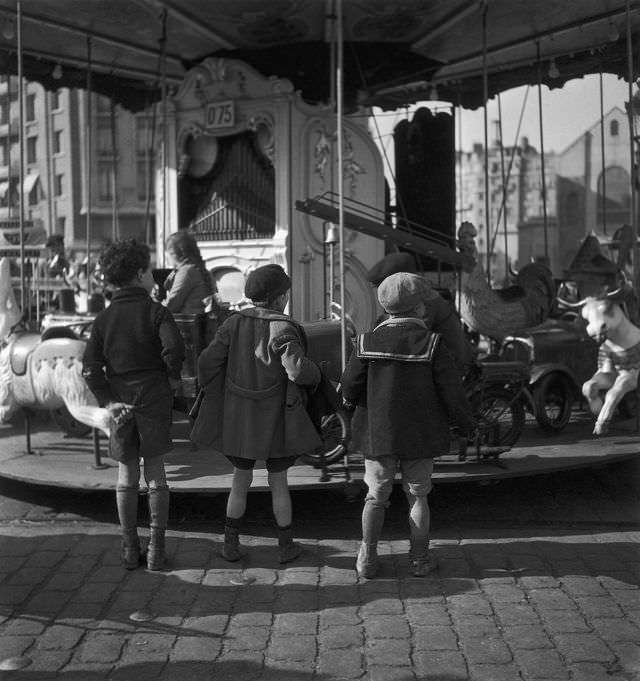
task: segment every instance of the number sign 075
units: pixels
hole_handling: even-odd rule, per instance
[[[229,101],[210,103],[206,105],[206,127],[210,129],[213,128],[222,128],[233,127],[235,124],[235,119],[234,102],[231,100]]]

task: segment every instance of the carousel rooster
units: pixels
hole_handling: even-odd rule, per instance
[[[555,286],[551,272],[547,266],[539,263],[530,263],[523,267],[517,275],[515,286],[503,290],[490,288],[486,274],[479,259],[475,241],[478,232],[471,222],[463,222],[458,231],[458,239],[457,244],[460,254],[466,257],[467,263],[462,269],[459,308],[461,318],[471,330],[500,342],[507,336],[525,328],[535,326],[543,322],[548,316],[555,298]]]

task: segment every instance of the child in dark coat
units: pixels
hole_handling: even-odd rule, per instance
[[[365,480],[368,490],[362,517],[363,538],[356,562],[358,577],[373,578],[379,569],[377,546],[397,469],[401,470],[403,487],[409,503],[410,557],[414,576],[425,576],[436,566],[429,548],[430,520],[427,496],[430,492],[434,458],[449,451],[449,426],[452,419],[467,433],[475,434],[476,426],[454,360],[437,333],[430,332],[422,319],[426,284],[420,275],[400,272],[387,277],[379,286],[378,299],[390,317],[370,332],[358,336],[356,347],[341,379],[343,398],[347,407],[367,406],[365,443]]]
[[[172,448],[170,433],[172,418],[173,391],[179,386],[181,368],[185,354],[182,337],[170,312],[160,304],[151,300],[150,295],[154,282],[150,268],[149,247],[132,239],[115,243],[107,248],[100,259],[100,266],[106,282],[115,288],[110,306],[96,317],[83,359],[83,376],[101,406],[109,408],[113,418],[108,454],[119,462],[119,468],[116,496],[118,513],[123,536],[122,558],[125,569],[135,569],[140,564],[141,554],[137,528],[137,516],[141,457],[144,461],[144,475],[147,483],[150,518],[150,541],[147,552],[147,568],[160,571],[165,561],[164,537],[168,518],[169,494],[162,455]]]

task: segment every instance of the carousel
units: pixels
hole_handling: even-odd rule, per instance
[[[0,31],[0,61],[5,71],[52,88],[69,87],[111,97],[116,104],[136,112],[152,102],[156,124],[155,235],[152,239],[158,269],[164,267],[164,241],[174,230],[187,228],[196,238],[226,309],[242,305],[243,280],[252,269],[266,263],[281,263],[294,281],[289,312],[306,325],[314,355],[337,384],[354,333],[370,329],[380,313],[369,271],[390,253],[409,253],[416,258],[417,268],[452,305],[477,344],[476,371],[467,380],[485,425],[483,442],[472,443],[473,457],[464,442],[436,470],[435,481],[523,475],[554,467],[588,466],[603,452],[603,443],[580,437],[575,457],[566,441],[570,419],[558,396],[566,376],[539,367],[531,341],[550,325],[568,323],[558,315],[558,281],[548,267],[549,258],[520,268],[507,288],[495,287],[491,274],[498,225],[456,224],[453,172],[455,115],[459,107],[485,107],[485,145],[488,149],[487,101],[502,91],[521,84],[561,86],[568,79],[590,73],[615,73],[629,82],[629,103],[638,73],[632,47],[640,32],[639,8],[627,0],[611,2],[604,11],[596,0],[561,9],[556,3],[494,0],[440,4],[331,1],[303,5],[284,1],[264,10],[242,0],[231,3],[116,2],[82,6],[62,0],[54,8],[43,0],[0,0],[0,16],[14,31]],[[55,437],[29,428],[33,413],[52,410],[73,444],[58,467],[61,483],[78,479],[77,452],[88,450],[87,468],[112,485],[100,448],[101,433],[107,433],[105,416],[78,378],[85,331],[91,322],[92,312],[48,315],[29,301],[42,301],[28,261],[40,258],[50,233],[34,235],[26,216],[23,190],[11,244],[0,252],[12,265],[0,263],[3,278],[0,317],[5,340],[0,358],[5,379],[0,397],[0,418],[8,422],[17,409],[26,414],[27,446],[14,431],[3,439],[16,449],[0,463],[1,475],[23,479],[48,478],[35,467],[55,463],[47,448]],[[389,202],[387,160],[371,134],[373,106],[389,110],[427,100],[435,88],[449,106],[446,115],[419,114],[396,132],[406,142],[409,156],[396,162],[407,192]],[[359,476],[358,457],[348,446],[348,419],[339,411],[326,421],[326,448],[301,464],[299,484],[341,484]],[[596,432],[603,435],[622,393],[636,390],[637,367],[620,382],[589,378],[613,396],[601,400],[578,382],[561,394],[566,401],[587,400],[598,417]],[[208,470],[211,459],[191,448],[184,414],[177,447],[182,457],[175,474],[191,465],[194,473],[185,489],[201,490],[228,485],[228,472]],[[406,180],[412,168],[429,168],[429,150],[440,137],[451,142],[438,159],[443,184],[431,187],[431,203],[416,198],[421,186]],[[196,397],[195,360],[205,341],[203,319],[183,319],[181,324],[191,356],[184,365],[184,398]],[[624,256],[612,269],[630,274],[633,293],[637,258],[637,189],[633,181]],[[91,169],[96,161],[89,147],[86,205],[86,272],[90,274],[97,236],[92,230]],[[613,460],[632,455],[633,447],[617,437],[605,446]],[[612,351],[626,350],[635,337],[629,329],[621,336],[611,333]],[[520,441],[531,415],[546,432]],[[583,307],[607,293],[598,289],[572,300]],[[629,113],[631,159],[638,153],[633,113]],[[546,192],[542,191],[544,245],[547,250]],[[550,59],[561,67],[562,78],[547,76]],[[543,142],[540,185],[546,188]],[[478,253],[477,238],[482,230],[486,252]],[[587,314],[584,329],[602,322]],[[87,276],[87,297],[98,291]],[[627,315],[637,320],[638,312],[627,303]]]

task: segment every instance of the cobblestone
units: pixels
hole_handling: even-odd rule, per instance
[[[357,580],[353,568],[358,534],[327,521],[317,534],[298,525],[295,533],[306,547],[303,556],[291,565],[279,566],[270,521],[254,521],[243,537],[244,560],[234,566],[219,558],[221,518],[204,528],[174,523],[168,536],[169,569],[154,574],[143,568],[129,573],[119,566],[119,531],[112,521],[76,518],[35,508],[16,520],[6,520],[20,505],[0,500],[0,660],[25,654],[32,663],[12,676],[0,671],[0,681],[222,681],[631,681],[640,678],[640,532],[635,524],[584,522],[589,505],[577,493],[567,514],[561,503],[571,489],[570,483],[539,501],[537,514],[546,503],[552,522],[536,525],[525,507],[545,492],[542,485],[512,498],[470,490],[467,499],[475,515],[461,507],[435,506],[433,548],[441,563],[437,572],[421,580],[409,575],[405,515],[395,527],[392,508],[389,528],[380,544],[382,571],[376,580]],[[341,508],[353,528],[358,526],[359,507]],[[613,503],[601,510],[623,519],[633,516]],[[131,621],[133,611],[148,611],[149,622]],[[241,575],[250,578],[245,584],[233,584]]]

